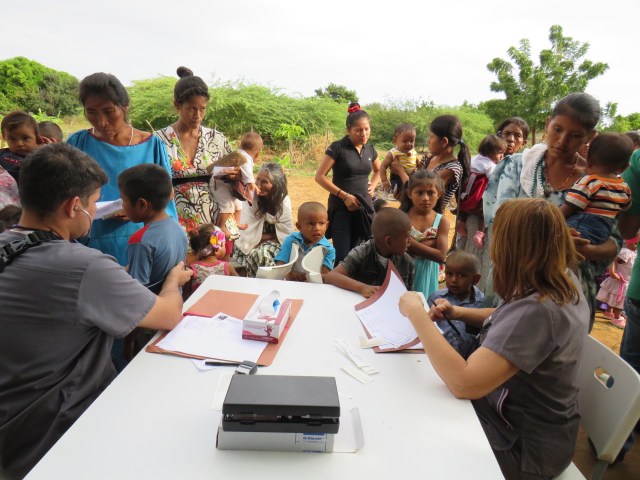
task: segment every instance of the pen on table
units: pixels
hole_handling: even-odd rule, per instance
[[[442,312],[440,312],[449,325],[459,337],[461,334],[459,330],[457,328],[447,316],[447,315]],[[432,300],[428,300],[432,306],[436,306],[435,302]]]
[[[206,366],[238,366],[239,364],[240,363],[229,362],[225,362],[210,360],[206,360],[205,363]]]

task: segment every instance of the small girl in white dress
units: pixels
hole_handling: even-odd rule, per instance
[[[626,319],[622,312],[627,289],[633,266],[636,256],[636,246],[639,238],[635,237],[626,241],[619,254],[609,268],[609,277],[603,281],[597,294],[596,299],[601,302],[606,303],[608,307],[604,314],[606,318],[610,320],[612,324],[619,328],[624,328],[626,324]]]

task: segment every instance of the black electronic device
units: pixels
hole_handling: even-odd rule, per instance
[[[256,375],[234,375],[229,386],[223,405],[223,413],[222,427],[223,431],[252,432],[337,433],[339,428],[340,407],[335,377]]]

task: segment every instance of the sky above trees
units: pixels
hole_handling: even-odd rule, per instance
[[[640,111],[640,98],[638,94],[637,29],[640,7],[638,1],[614,0],[598,7],[573,0],[563,2],[543,0],[534,3],[494,1],[452,0],[448,2],[349,2],[330,0],[318,2],[243,0],[184,0],[180,2],[164,0],[113,0],[109,2],[70,0],[58,4],[39,0],[23,0],[2,5],[4,39],[0,60],[21,55],[80,78],[99,70],[113,73],[124,82],[164,75],[174,75],[177,66],[185,65],[208,81],[244,80],[282,88],[287,94],[307,96],[332,82],[356,91],[363,103],[423,99],[438,104],[461,105],[465,100],[474,103],[502,96],[489,90],[495,76],[485,68],[494,57],[506,57],[507,48],[528,37],[534,57],[547,46],[549,29],[554,23],[563,26],[564,34],[591,46],[586,58],[609,64],[609,71],[589,83],[587,90],[604,104],[617,101],[621,115]]]

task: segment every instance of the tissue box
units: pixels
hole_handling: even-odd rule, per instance
[[[276,305],[273,313],[264,313],[260,307],[268,296],[260,296],[256,301],[243,321],[242,339],[246,339],[262,341],[273,343],[278,343],[280,336],[288,322],[291,310],[291,299],[285,299]]]

